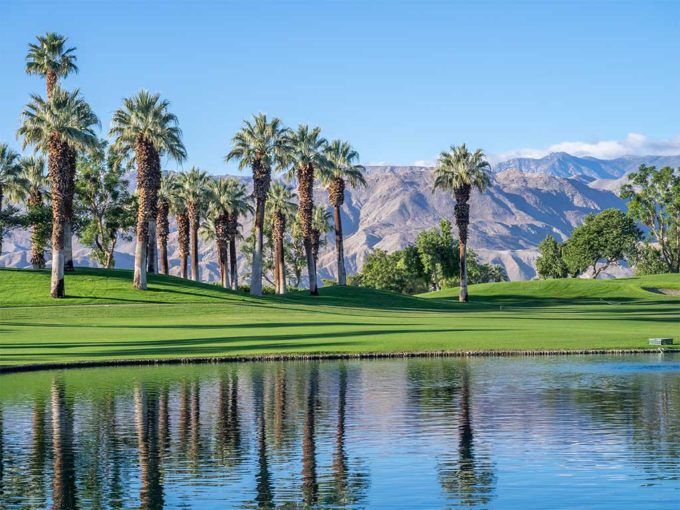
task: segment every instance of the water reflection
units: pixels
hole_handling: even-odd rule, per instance
[[[556,507],[596,502],[601,508],[662,508],[676,503],[680,494],[680,364],[675,357],[634,359],[586,358],[581,359],[467,360],[446,359],[368,362],[278,363],[66,371],[4,376],[0,378],[0,508],[142,508],[315,508],[413,507],[524,508],[550,496]]]

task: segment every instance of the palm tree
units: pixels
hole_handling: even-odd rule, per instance
[[[479,149],[471,153],[464,144],[460,146],[451,146],[449,150],[441,153],[434,171],[434,189],[440,189],[452,192],[456,201],[455,209],[456,223],[459,233],[460,287],[459,302],[467,302],[468,298],[467,285],[467,266],[466,262],[469,220],[470,222],[469,205],[469,199],[473,189],[483,192],[490,185],[490,178],[489,174],[490,166],[483,151]]]
[[[316,265],[318,261],[318,255],[322,240],[321,237],[331,230],[329,219],[330,221],[330,215],[324,206],[315,206],[313,211],[312,228],[312,249],[314,260]]]
[[[245,186],[233,178],[213,180],[209,188],[210,201],[209,218],[212,223],[209,229],[216,243],[222,284],[226,288],[232,287],[233,271],[227,271],[227,264],[229,257],[229,247],[231,235],[231,217],[235,218],[237,223],[239,215],[252,211],[247,192]],[[235,267],[236,260],[232,260],[232,267]],[[235,259],[235,250],[231,258]]]
[[[287,222],[294,216],[296,205],[293,201],[294,197],[292,190],[282,183],[274,182],[271,187],[268,196],[267,207],[272,227],[272,233],[274,248],[274,256],[275,260],[274,265],[275,292],[278,294],[286,294],[286,281],[284,247],[284,238]]]
[[[2,212],[3,200],[6,195],[12,199],[16,198],[23,188],[22,180],[20,171],[21,169],[19,162],[19,154],[13,150],[5,143],[0,143],[0,213]],[[0,254],[2,253],[3,231],[2,225],[0,225]]]
[[[45,231],[49,224],[43,220],[43,212],[46,207],[45,200],[48,190],[48,178],[45,172],[45,158],[31,156],[21,160],[21,175],[25,183],[26,199],[26,204],[31,225],[31,250],[30,261],[34,269],[44,269],[46,264],[44,251],[46,247],[47,237],[49,233]]]
[[[313,189],[315,177],[315,172],[323,173],[328,167],[328,161],[325,155],[327,141],[320,135],[320,128],[310,128],[302,123],[296,131],[290,134],[288,160],[291,164],[291,168],[288,173],[289,178],[296,177],[298,186],[298,216],[303,236],[308,269],[310,295],[318,295],[316,272],[316,266],[313,254],[312,225],[314,204],[313,199]]]
[[[190,233],[188,211],[183,191],[178,184],[172,191],[170,203],[170,213],[174,214],[177,227],[177,237],[178,249],[180,257],[180,276],[186,280],[188,277],[188,267],[189,243]]]
[[[29,50],[26,59],[26,72],[29,74],[35,74],[45,78],[47,87],[47,96],[49,100],[52,96],[53,92],[59,78],[64,78],[70,74],[79,72],[76,63],[77,58],[74,53],[77,48],[65,48],[67,38],[57,33],[50,32],[42,36],[37,36],[37,44],[33,43],[29,44]]]
[[[229,241],[229,250],[230,280],[232,290],[238,290],[239,286],[238,281],[237,250],[237,240],[242,240],[243,237],[240,230],[242,226],[239,222],[239,218],[247,214],[252,214],[253,212],[252,206],[248,203],[247,207],[230,214],[228,224],[227,233]]]
[[[262,294],[262,271],[263,233],[265,214],[265,206],[271,182],[271,173],[273,169],[283,168],[285,161],[287,138],[287,130],[282,125],[278,118],[274,118],[269,122],[265,114],[259,114],[254,116],[252,121],[244,120],[244,125],[232,139],[232,148],[225,158],[226,162],[235,159],[239,160],[239,169],[243,170],[250,167],[252,171],[254,184],[253,193],[256,202],[255,213],[255,249],[253,255],[253,265],[251,273],[251,280],[250,293],[258,296]]]
[[[149,226],[151,222],[154,235],[157,212],[158,192],[161,180],[160,159],[161,155],[166,155],[179,162],[186,158],[186,152],[182,140],[177,117],[169,111],[170,102],[161,99],[159,94],[151,94],[143,89],[134,96],[124,99],[123,107],[114,112],[110,135],[115,139],[113,150],[135,162],[137,166],[137,190],[139,198],[139,205],[136,232],[135,265],[133,286],[138,289],[147,289],[147,247],[149,236]]]
[[[192,280],[199,281],[199,274],[198,231],[200,226],[201,216],[205,210],[208,186],[211,180],[207,173],[194,167],[187,172],[179,173],[179,181],[187,206],[190,224],[191,263],[192,275]]]
[[[199,229],[199,234],[203,241],[207,242],[211,241],[215,242],[217,254],[217,258],[220,275],[220,284],[225,288],[230,288],[230,284],[228,280],[228,274],[226,269],[227,263],[228,246],[226,240],[226,235],[218,217],[213,214],[212,211],[208,211],[207,217],[203,220]]]
[[[364,174],[365,168],[357,163],[360,155],[346,142],[338,140],[332,140],[327,148],[326,153],[329,164],[329,169],[321,175],[323,184],[327,187],[330,201],[334,209],[335,239],[337,263],[337,277],[338,285],[346,285],[346,274],[344,262],[344,254],[343,235],[340,210],[344,202],[346,184],[354,187],[366,185]]]
[[[77,90],[69,92],[56,86],[52,92],[52,98],[46,100],[36,95],[32,95],[22,114],[23,122],[17,133],[24,138],[23,147],[31,145],[48,155],[48,172],[50,179],[53,218],[52,227],[52,263],[51,296],[57,298],[65,297],[64,276],[64,246],[66,225],[70,221],[74,188],[76,151],[92,148],[97,144],[97,137],[93,127],[99,125],[99,120]]]
[[[169,275],[169,269],[167,249],[167,244],[169,232],[169,222],[170,204],[178,188],[176,174],[166,172],[162,175],[158,195],[157,214],[156,219],[158,242],[159,246],[160,274]]]

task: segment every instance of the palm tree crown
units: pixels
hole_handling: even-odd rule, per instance
[[[232,148],[225,158],[225,162],[238,159],[240,171],[251,167],[253,173],[254,183],[253,195],[260,200],[265,200],[270,186],[272,169],[279,169],[283,167],[287,150],[287,129],[283,127],[280,119],[274,118],[269,122],[265,114],[253,115],[253,121],[244,120],[244,125],[235,135],[232,139]]]
[[[181,188],[184,199],[186,201],[190,217],[196,218],[206,209],[206,199],[208,196],[208,190],[211,183],[211,179],[207,172],[201,170],[193,166],[188,172],[180,173],[178,177],[178,183]]]
[[[341,206],[344,202],[344,194],[346,183],[353,187],[366,185],[364,174],[365,170],[363,166],[358,164],[359,155],[347,142],[339,140],[333,140],[328,145],[325,152],[328,163],[328,169],[320,174],[321,179],[324,185],[328,188],[330,201],[335,206]]]
[[[212,181],[209,187],[209,216],[218,216],[222,215],[229,216],[234,215],[238,217],[247,213],[252,213],[253,210],[246,187],[236,179],[232,178],[225,178]]]
[[[58,78],[68,76],[69,74],[79,72],[76,63],[77,58],[75,54],[76,47],[66,48],[66,44],[67,38],[59,34],[50,31],[43,36],[37,36],[37,43],[33,43],[29,44],[29,50],[26,59],[26,72],[29,74],[34,74],[47,78],[47,87],[48,97],[51,96]]]
[[[123,107],[114,112],[110,134],[115,140],[112,149],[122,155],[133,158],[134,152],[140,142],[152,145],[160,155],[167,155],[179,163],[186,158],[186,151],[182,141],[182,134],[177,117],[169,111],[170,101],[160,99],[160,94],[152,94],[145,90],[141,90],[137,95],[124,99]]]
[[[469,151],[465,144],[458,146],[453,146],[447,151],[441,153],[434,171],[435,180],[433,189],[442,189],[458,193],[465,190],[469,191],[474,188],[482,192],[490,185],[490,166],[483,151],[479,149],[473,152]]]
[[[2,207],[2,197],[6,196],[13,201],[20,201],[25,186],[25,182],[22,176],[21,171],[20,158],[19,154],[4,143],[0,143],[0,207]]]
[[[297,205],[294,201],[295,195],[291,188],[280,182],[274,182],[271,187],[268,196],[267,205],[267,209],[270,214],[278,213],[282,214],[287,218],[291,218],[295,213]]]
[[[42,157],[30,156],[22,159],[20,163],[21,167],[21,177],[24,179],[26,192],[30,200],[31,197],[42,197],[47,191],[49,183],[45,170],[46,166],[45,159]]]
[[[310,128],[307,124],[301,124],[297,130],[288,134],[288,149],[286,155],[286,161],[290,167],[287,174],[289,178],[293,177],[297,169],[301,168],[310,167],[321,176],[327,171],[329,164],[326,154],[327,140],[321,136],[321,132],[319,127]]]
[[[32,95],[22,114],[22,124],[18,131],[18,135],[23,136],[23,147],[31,145],[45,153],[49,152],[50,144],[56,141],[68,144],[73,150],[81,150],[93,147],[97,144],[97,136],[94,128],[100,125],[99,121],[87,102],[82,98],[78,89],[67,91],[59,87],[55,87],[51,98],[46,100],[37,95]]]

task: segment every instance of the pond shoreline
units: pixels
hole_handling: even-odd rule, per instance
[[[385,359],[430,358],[504,357],[519,357],[597,355],[664,354],[680,353],[680,348],[669,348],[651,347],[649,348],[614,349],[589,349],[557,350],[553,349],[539,350],[503,350],[439,351],[336,353],[309,353],[242,355],[209,357],[130,359],[69,362],[38,363],[14,366],[0,366],[0,375],[4,374],[50,370],[126,366],[174,365],[201,364],[216,364],[261,362],[336,360]]]

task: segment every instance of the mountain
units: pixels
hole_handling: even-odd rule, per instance
[[[516,168],[526,173],[538,173],[564,177],[586,176],[596,179],[614,179],[619,178],[636,169],[642,164],[653,165],[659,167],[669,166],[680,167],[680,155],[674,156],[626,156],[609,160],[598,159],[593,157],[579,157],[563,152],[556,152],[541,158],[513,158],[494,165],[494,171],[499,172],[512,168]]]

